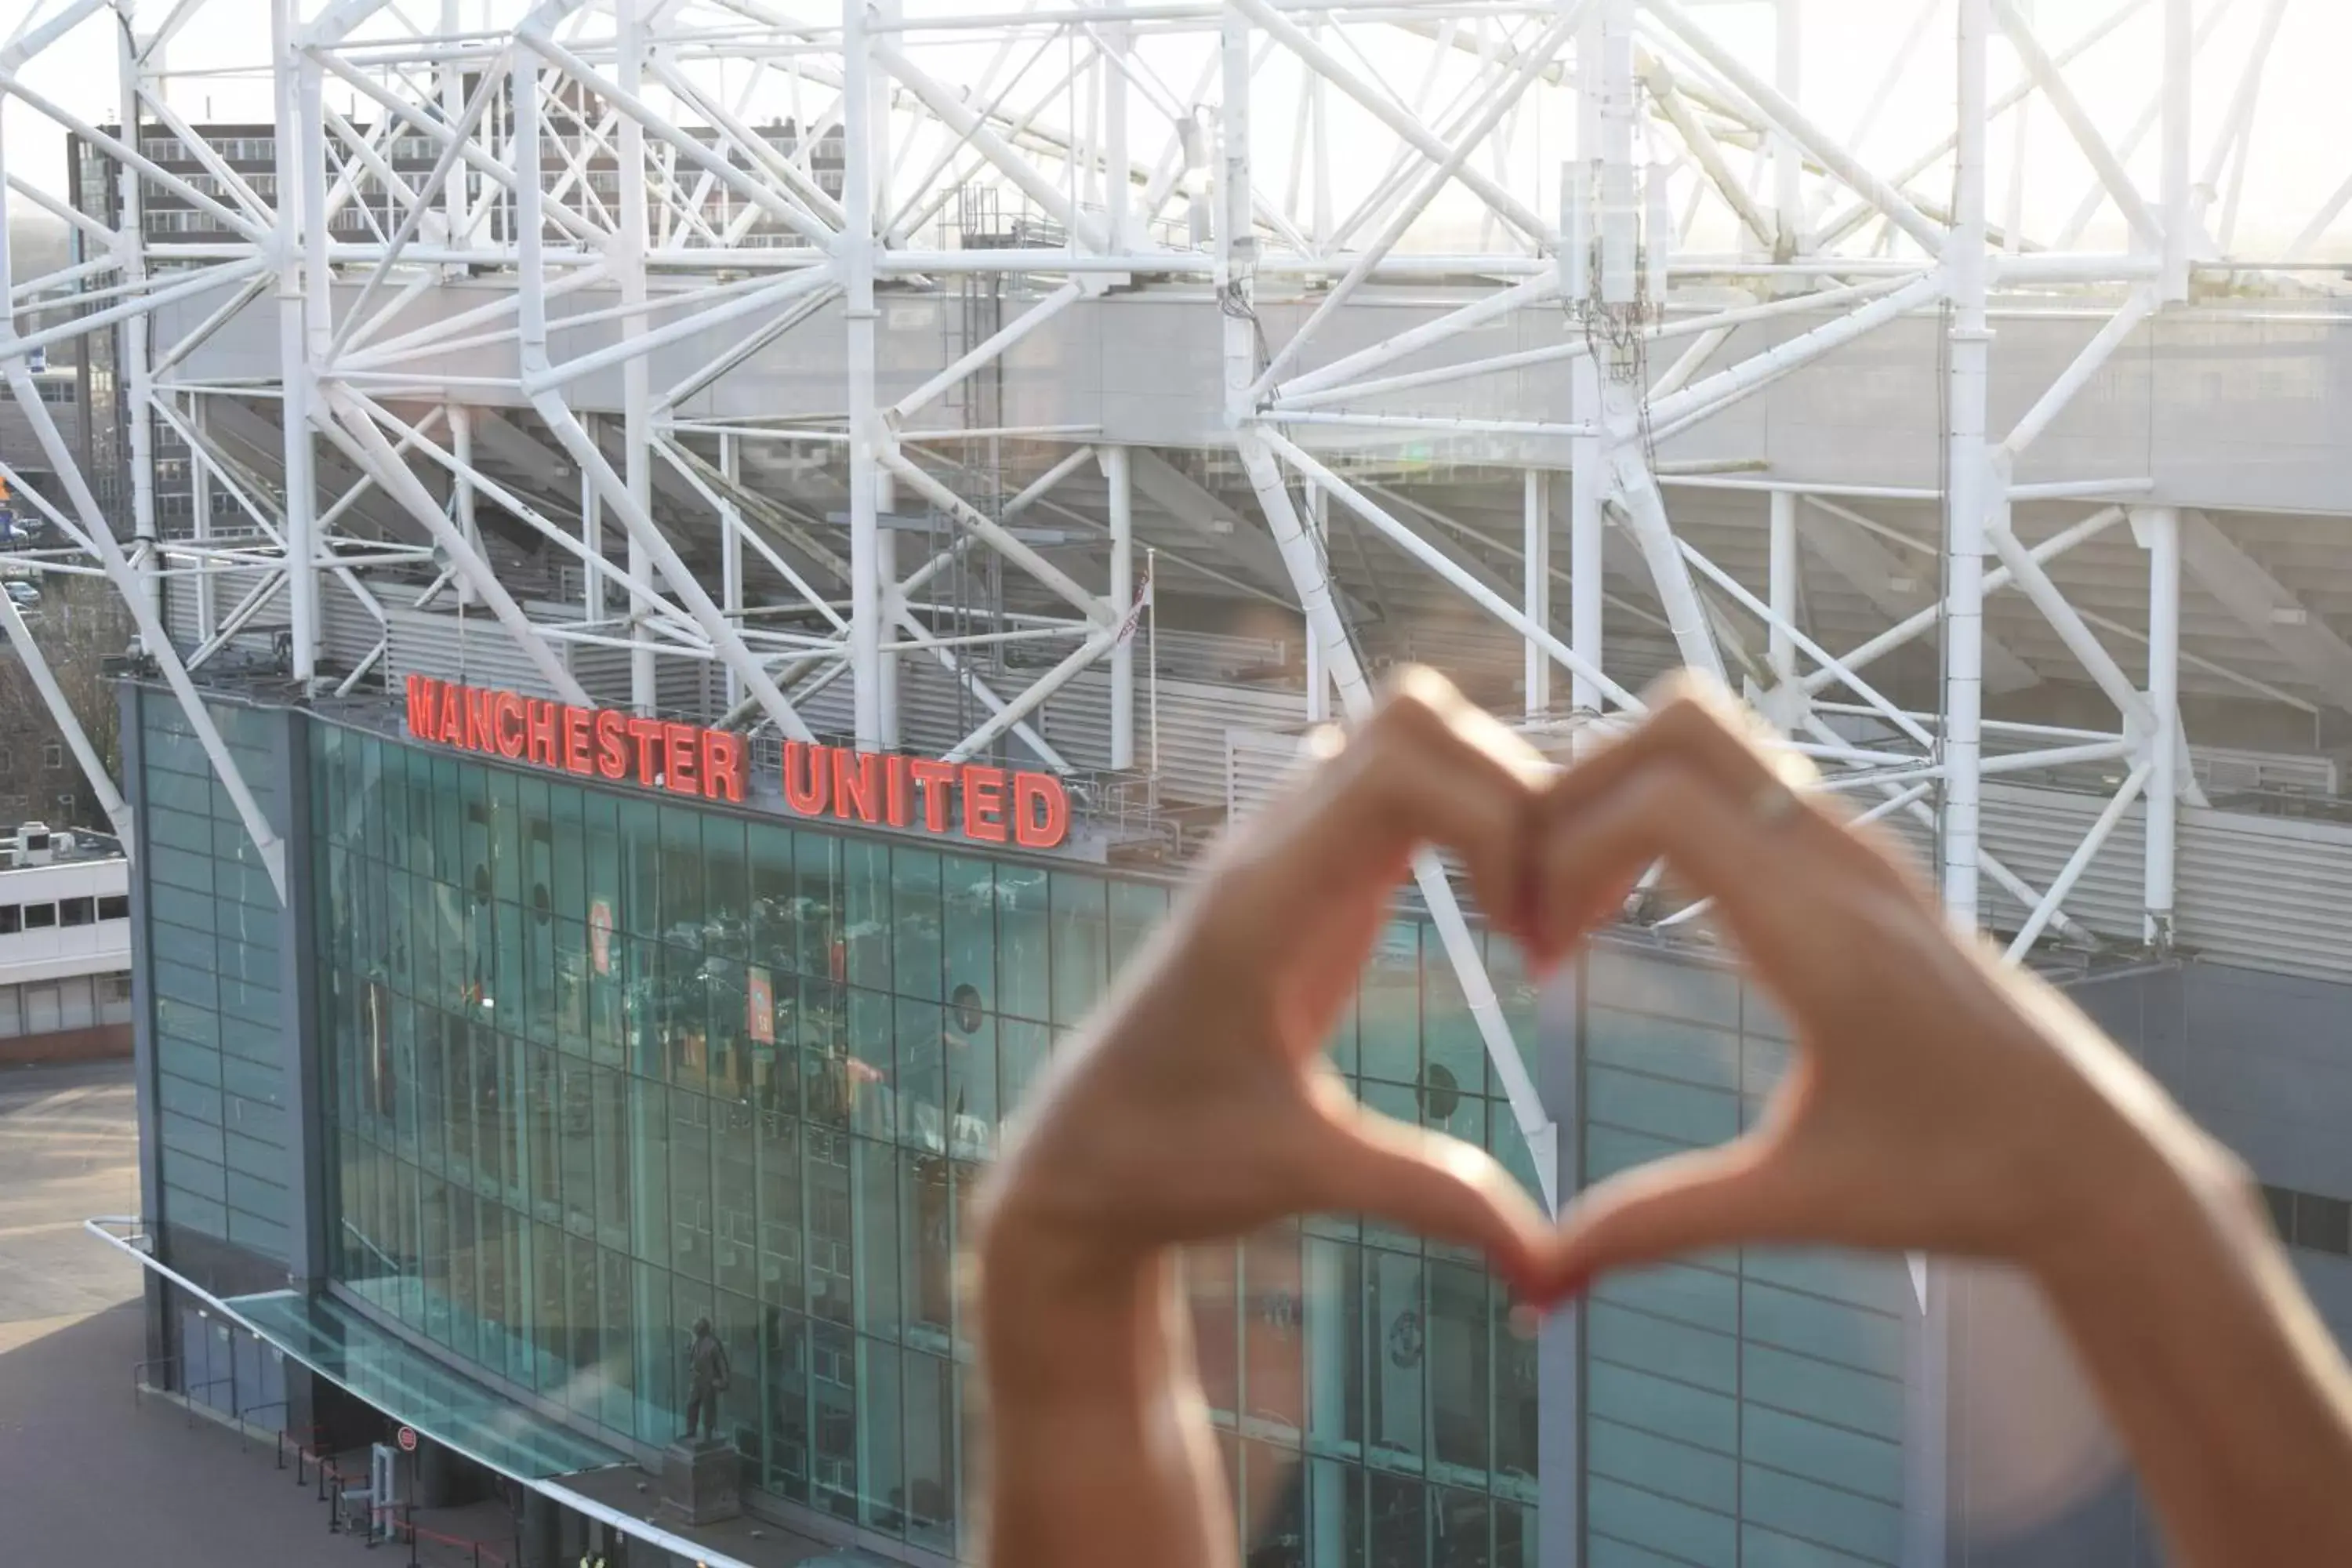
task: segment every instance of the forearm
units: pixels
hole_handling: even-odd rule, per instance
[[[2135,1193],[2133,1210],[2043,1261],[2036,1271],[2137,1466],[2180,1562],[2196,1568],[2242,1563],[2352,1563],[2352,1378],[2240,1176],[2196,1159],[2155,1172],[2119,1170],[2110,1173],[2119,1189]]]
[[[1122,1279],[1074,1285],[1010,1247],[992,1247],[982,1253],[981,1362],[988,1446],[981,1562],[989,1568],[1225,1568],[1236,1556],[1231,1510],[1196,1371],[1172,1253],[1155,1258]]]

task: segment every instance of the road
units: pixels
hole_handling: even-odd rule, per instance
[[[325,1534],[325,1514],[310,1492],[275,1469],[271,1452],[155,1399],[133,1403],[131,1371],[142,1353],[139,1266],[81,1231],[85,1216],[137,1213],[136,1124],[131,1064],[119,1062],[0,1071],[0,1560],[25,1568],[357,1568],[376,1562],[357,1541]]]

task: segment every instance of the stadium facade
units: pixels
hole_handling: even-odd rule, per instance
[[[89,244],[60,278],[0,281],[44,302],[40,326],[0,321],[0,362],[45,468],[22,495],[50,530],[8,562],[105,577],[139,624],[121,676],[122,776],[89,773],[131,854],[142,1212],[92,1224],[147,1266],[154,1376],[183,1398],[321,1443],[416,1433],[410,1500],[498,1477],[535,1565],[598,1532],[654,1561],[769,1563],[797,1541],[932,1565],[971,1553],[969,1329],[953,1281],[967,1197],[1022,1089],[1162,916],[1197,847],[1276,785],[1306,725],[1361,711],[1384,665],[1434,662],[1556,755],[1636,713],[1645,680],[1678,664],[1722,675],[1920,859],[1953,911],[2074,992],[2254,1165],[2331,1324],[2352,1331],[2352,1168],[2336,1138],[2352,837],[2340,753],[2352,700],[2346,206],[2334,174],[2303,210],[2244,152],[2326,111],[2262,84],[2325,43],[2323,6],[2220,22],[2164,0],[2068,33],[2000,0],[1957,0],[1816,68],[1795,0],[1772,36],[1664,0],[970,8],[546,5],[419,32],[393,6],[276,5],[268,39],[207,35],[200,0],[109,34],[123,99],[91,113],[35,77],[113,14],[68,0],[0,50],[0,102],[71,134],[75,202],[19,178],[0,197],[74,213]],[[1188,1260],[1197,1339],[1253,1563],[1412,1568],[1551,1563],[1805,1568],[2156,1560],[2147,1521],[2090,1439],[2040,1461],[2029,1311],[2012,1285],[1938,1261],[1748,1249],[1613,1280],[1524,1341],[1475,1258],[1323,1215]],[[1545,1204],[1656,1154],[1735,1137],[1787,1063],[1786,1035],[1689,906],[1656,888],[1541,997],[1435,858],[1419,867],[1332,1051],[1369,1104],[1486,1145]],[[682,1521],[643,1497],[682,1427],[687,1337],[707,1316],[737,1368],[721,1427],[762,1536]],[[74,450],[29,380],[37,351],[103,342],[108,461]],[[207,130],[189,96],[242,66],[270,110]],[[10,605],[0,626],[46,694],[57,686]],[[2004,1489],[2012,1451],[2056,1483]]]

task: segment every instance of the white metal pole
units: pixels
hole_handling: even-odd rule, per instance
[[[2193,197],[2191,167],[2191,90],[2195,46],[2190,0],[2164,0],[2164,49],[2162,69],[2162,176],[2164,208],[2162,291],[2167,301],[2184,301],[2188,295]]]
[[[1947,618],[1944,679],[1946,785],[1941,839],[1941,886],[1946,910],[1955,924],[1972,929],[1979,923],[1983,582],[1989,473],[1986,448],[1988,370],[1990,342],[1987,309],[1988,64],[1992,0],[1959,0],[1954,214],[1945,249],[1952,311],[1948,374]],[[1902,1568],[1944,1568],[1948,1559],[1950,1331],[1950,1275],[1942,1265],[1917,1254],[1910,1260],[1920,1315],[1906,1325]]]
[[[1775,619],[1768,634],[1768,664],[1772,674],[1779,700],[1787,701],[1795,692],[1795,647],[1790,629],[1796,623],[1798,571],[1797,510],[1800,500],[1798,492],[1777,490],[1769,494],[1769,554],[1768,573],[1768,600]],[[1792,716],[1781,719],[1784,727],[1792,721]]]
[[[719,514],[722,552],[722,611],[740,632],[744,605],[742,520],[731,489],[722,489]],[[721,476],[731,486],[740,482],[740,444],[731,433],[719,436],[719,458]],[[730,668],[726,672],[726,703],[730,711],[744,700],[741,677]]]
[[[1328,722],[1331,718],[1331,683],[1320,638],[1310,624],[1306,629],[1305,669],[1307,688],[1307,719],[1311,725]],[[1306,510],[1303,521],[1318,554],[1328,563],[1328,494],[1309,479],[1304,489]]]
[[[1125,447],[1113,445],[1099,448],[1107,483],[1110,551],[1108,598],[1123,628],[1111,654],[1111,767],[1119,772],[1135,766],[1134,628],[1127,623],[1132,613],[1135,590],[1132,568],[1133,525],[1130,456]],[[1114,187],[1121,181],[1120,165],[1115,162],[1112,168]]]
[[[1114,56],[1110,68],[1102,71],[1106,178],[1106,226],[1108,249],[1114,254],[1127,254],[1131,247],[1130,216],[1132,173],[1129,146],[1128,56],[1131,47],[1132,29],[1124,22],[1111,24],[1104,32],[1103,44]]]
[[[1531,626],[1548,628],[1550,623],[1550,537],[1546,474],[1531,468],[1523,474],[1523,571],[1524,613]],[[1532,638],[1523,638],[1523,696],[1525,715],[1531,721],[1545,715],[1549,710],[1551,661],[1544,649]]]
[[[885,630],[898,620],[895,600],[898,591],[898,536],[895,530],[879,528],[878,516],[896,512],[896,477],[887,469],[877,478],[877,523],[874,550],[877,596]],[[879,745],[885,749],[896,749],[900,743],[901,721],[900,656],[881,646],[881,634],[877,634],[875,667]]]
[[[590,563],[604,561],[602,500],[592,473],[583,468],[580,472],[581,537],[583,549]],[[583,613],[589,623],[602,622],[606,613],[604,574],[589,565],[584,572],[583,586]],[[593,439],[600,416],[583,413],[582,422]]]
[[[1785,261],[1804,249],[1802,185],[1803,163],[1801,150],[1785,130],[1777,130],[1772,140],[1778,237],[1776,257]],[[1801,56],[1802,16],[1801,0],[1776,0],[1775,85],[1785,99],[1794,103],[1801,99]]]
[[[1569,522],[1570,614],[1570,646],[1587,669],[1604,669],[1604,498],[1608,482],[1608,449],[1599,364],[1589,353],[1570,363],[1571,418],[1593,433],[1572,438]],[[1590,185],[1591,166],[1601,155],[1602,47],[1600,12],[1588,11],[1579,34],[1576,63],[1578,104],[1577,164],[1569,178],[1581,200],[1564,199],[1560,220],[1563,251],[1573,251],[1577,263],[1569,269],[1573,277],[1586,277],[1581,260],[1591,242]],[[1598,682],[1581,672],[1571,674],[1571,702],[1577,712],[1598,713],[1602,706]],[[1573,329],[1588,301],[1583,299],[1562,299]]]
[[[845,289],[846,373],[849,433],[850,597],[849,648],[856,742],[862,748],[880,745],[883,725],[879,646],[882,627],[878,563],[879,446],[884,438],[876,390],[877,329],[874,280],[872,144],[870,132],[873,62],[866,24],[866,0],[843,0],[843,68],[844,224],[839,256]]]
[[[293,679],[301,683],[315,679],[319,628],[317,560],[320,556],[312,410],[317,389],[309,321],[309,252],[325,244],[324,213],[311,211],[312,192],[306,170],[305,107],[317,96],[320,70],[297,47],[299,12],[295,0],[276,0],[272,6],[275,54],[277,211],[275,229],[281,393],[280,418],[285,480],[284,533]]]
[[[1941,876],[1945,904],[1956,923],[1973,927],[1977,923],[1982,648],[1982,598],[1987,514],[1990,508],[1987,458],[1987,381],[1990,338],[1987,317],[1986,230],[1987,140],[1985,120],[1987,56],[1991,23],[1990,0],[1960,0],[1956,220],[1945,252],[1952,307],[1948,389],[1948,607],[1946,629],[1945,801]]]
[[[623,304],[643,304],[646,299],[646,181],[644,125],[635,113],[621,113],[618,141],[619,188],[618,229],[609,255]],[[641,353],[623,362],[623,473],[631,500],[645,516],[652,517],[650,365]],[[646,47],[643,0],[614,0],[617,58],[614,71],[624,93],[638,94]],[[631,706],[640,715],[653,715],[658,708],[657,660],[639,597],[631,607]],[[632,582],[645,590],[657,586],[659,576],[636,529],[630,528],[626,566]],[[620,331],[624,342],[646,332],[647,321],[642,313],[624,316]]]
[[[2178,811],[2180,790],[2179,764],[2182,750],[2179,702],[2181,561],[2179,514],[2176,508],[2158,507],[2136,512],[2134,520],[2149,553],[2148,701],[2154,719],[2145,741],[2145,761],[2149,769],[2144,868],[2145,940],[2157,951],[2168,951],[2173,942]]]
[[[154,502],[153,427],[149,407],[152,386],[149,357],[149,313],[134,310],[121,324],[116,393],[126,414],[129,491],[134,536],[140,542],[133,560],[151,608],[162,613],[162,590]],[[121,225],[120,241],[122,281],[137,289],[146,283],[143,184],[136,170],[121,166]],[[123,140],[135,149],[140,140],[139,62],[135,37],[127,14],[118,30],[118,61]]]
[[[1147,549],[1147,573],[1154,586],[1146,606],[1148,635],[1146,655],[1149,698],[1150,759],[1152,797],[1156,802],[1161,763],[1160,737],[1159,672],[1157,633],[1157,593],[1156,550]]]
[[[478,555],[483,553],[478,523],[477,499],[472,477],[474,468],[473,425],[470,406],[455,402],[445,405],[445,416],[450,431],[452,465],[451,475],[455,521],[462,536]],[[479,595],[470,581],[461,575],[457,584],[459,605],[470,605],[478,603]]]
[[[192,453],[192,535],[200,545],[210,543],[212,532],[211,466]],[[195,575],[194,585],[198,644],[211,641],[218,627],[218,600],[216,574],[207,569]],[[190,426],[194,442],[200,445],[206,434],[205,397],[192,398]]]

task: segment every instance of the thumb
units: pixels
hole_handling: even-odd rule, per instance
[[[1315,1208],[1327,1212],[1362,1214],[1429,1238],[1480,1250],[1525,1299],[1532,1297],[1550,1276],[1557,1246],[1551,1227],[1514,1178],[1486,1152],[1449,1136],[1405,1124],[1350,1104],[1335,1110],[1328,1124],[1331,1132],[1313,1151]]]
[[[1546,1262],[1544,1300],[1580,1292],[1605,1271],[1661,1262],[1677,1255],[1757,1241],[1790,1240],[1801,1207],[1795,1203],[1785,1152],[1752,1135],[1726,1145],[1664,1158],[1611,1177],[1580,1194],[1568,1206]]]

